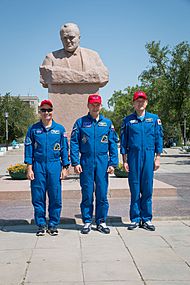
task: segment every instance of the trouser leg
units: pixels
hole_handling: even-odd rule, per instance
[[[93,212],[93,202],[94,182],[94,168],[93,161],[91,161],[89,157],[87,157],[83,156],[82,158],[81,156],[81,164],[83,172],[80,175],[80,183],[81,187],[82,199],[80,206],[81,210],[82,219],[84,223],[90,223],[92,222]]]
[[[47,167],[47,173],[48,171],[47,180],[47,190],[49,201],[48,212],[49,210],[49,226],[55,226],[59,225],[62,206],[61,180],[60,179],[61,169],[62,169],[60,161],[55,161],[53,162],[48,162]]]
[[[108,213],[109,205],[107,197],[108,187],[108,175],[107,171],[108,165],[108,160],[107,153],[106,155],[102,155],[97,157],[96,160],[95,177],[95,181],[96,187],[95,186],[96,203],[96,207],[95,216],[96,224],[98,225],[102,222],[106,222],[107,215]]]
[[[130,220],[133,222],[140,222],[141,219],[140,214],[140,151],[136,150],[131,150],[128,155],[129,172],[128,179],[130,190],[131,195],[130,212]]]
[[[153,151],[147,150],[145,154],[145,158],[142,171],[141,182],[141,216],[143,221],[147,221],[152,220],[152,204],[153,184],[153,177],[154,159],[154,155]]]
[[[45,225],[46,225],[46,174],[43,170],[43,166],[39,163],[35,163],[34,168],[34,180],[31,181],[31,188],[32,202],[34,209],[34,214],[35,222],[38,226]]]

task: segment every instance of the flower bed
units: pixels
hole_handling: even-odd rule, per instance
[[[8,168],[7,169],[12,179],[16,180],[20,180],[27,179],[27,165],[25,164],[19,164],[19,163],[15,165],[12,165]]]
[[[118,165],[119,166],[115,168],[114,173],[116,177],[121,178],[127,178],[128,177],[128,173],[123,169],[123,165],[121,163]]]

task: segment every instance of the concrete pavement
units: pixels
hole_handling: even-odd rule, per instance
[[[26,226],[10,226],[2,227],[0,231],[0,261],[1,265],[0,276],[0,285],[41,285],[45,284],[74,285],[115,285],[190,285],[190,220],[188,221],[160,221],[154,222],[157,228],[155,232],[149,232],[143,229],[139,229],[132,231],[128,231],[126,222],[111,225],[111,235],[105,235],[93,230],[87,235],[80,234],[80,224],[66,225],[61,226],[58,236],[52,237],[47,234],[43,237],[35,237],[35,226],[30,225]]]
[[[155,232],[149,232],[142,229],[127,231],[129,203],[129,197],[125,196],[110,197],[110,206],[108,224],[111,230],[111,235],[101,234],[94,229],[87,235],[80,234],[81,224],[79,203],[80,199],[76,197],[76,191],[74,196],[65,198],[63,202],[62,222],[59,228],[59,235],[53,238],[47,234],[43,237],[35,237],[36,226],[31,223],[33,212],[30,199],[23,199],[21,195],[19,200],[15,199],[4,199],[0,194],[0,285],[43,285],[47,284],[56,285],[183,285],[190,285],[190,218],[189,167],[189,157],[174,156],[168,157],[162,157],[162,165],[155,177],[164,178],[165,183],[172,184],[177,191],[174,196],[154,196],[153,201]],[[14,192],[12,182],[7,175],[6,170],[11,161],[22,162],[22,153],[14,152],[8,152],[4,158],[0,157],[1,190],[7,185],[7,191]],[[14,181],[15,190],[26,189],[20,186],[28,181]],[[68,180],[67,182],[72,184],[71,190],[75,188],[73,182]],[[124,182],[120,182],[120,188]]]

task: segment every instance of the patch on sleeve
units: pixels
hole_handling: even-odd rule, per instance
[[[31,139],[29,138],[31,137],[26,137],[24,145],[25,143],[26,147],[27,145],[31,145],[32,143]]]
[[[67,138],[68,137],[67,132],[65,132],[62,134],[64,135],[62,136]]]
[[[162,120],[158,119],[157,120],[158,125],[162,125],[161,121]]]

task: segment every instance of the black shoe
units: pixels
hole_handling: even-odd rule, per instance
[[[98,231],[105,234],[110,234],[110,230],[107,226],[106,223],[102,223],[98,225],[97,228]]]
[[[36,231],[36,236],[44,236],[46,232],[46,226],[45,225],[43,226],[39,226],[37,232]]]
[[[137,228],[138,226],[139,228],[139,223],[137,222],[130,222],[132,223],[128,226],[128,230],[133,230]]]
[[[152,221],[145,221],[147,222],[142,222],[141,227],[141,228],[151,231],[155,231],[155,226],[150,222]]]
[[[58,231],[56,226],[49,226],[47,232],[49,234],[52,236],[54,236],[58,235]]]
[[[85,223],[81,231],[82,234],[88,234],[91,230],[91,225],[93,224],[89,223]]]

